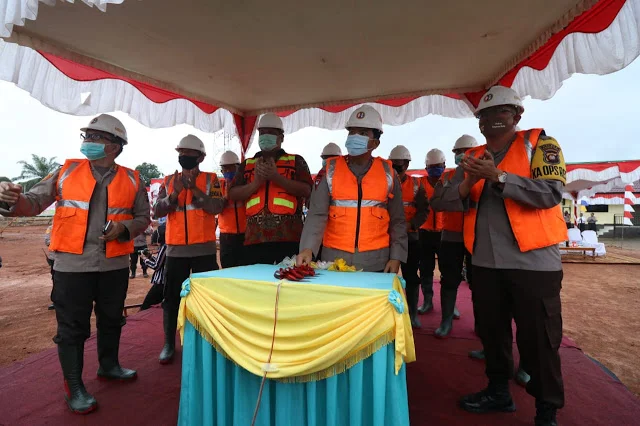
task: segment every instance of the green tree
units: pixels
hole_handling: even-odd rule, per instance
[[[0,176],[0,182],[11,182],[11,179],[8,178],[4,176]]]
[[[155,178],[159,178],[163,176],[163,175],[160,171],[156,165],[144,162],[135,168],[136,171],[139,171],[141,179],[142,179],[146,186],[150,186],[151,182],[151,179]]]
[[[26,192],[37,183],[58,169],[61,165],[55,161],[57,157],[52,157],[48,159],[46,157],[42,157],[32,154],[32,164],[25,161],[20,161],[16,164],[22,165],[22,170],[21,175],[12,179],[12,181],[19,181],[18,183],[23,186],[23,191]]]

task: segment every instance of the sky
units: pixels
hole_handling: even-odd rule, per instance
[[[640,61],[636,60],[625,69],[605,76],[575,75],[566,81],[552,99],[544,101],[525,99],[525,112],[519,126],[523,129],[541,127],[558,140],[563,150],[566,162],[585,162],[640,159],[640,105]],[[21,166],[16,163],[21,160],[31,161],[31,154],[47,157],[56,157],[61,164],[67,158],[80,158],[80,128],[88,124],[92,117],[76,117],[51,110],[11,83],[0,81],[0,176],[15,177],[20,175]],[[130,143],[118,159],[119,164],[133,168],[143,162],[156,164],[163,173],[170,174],[179,167],[175,147],[181,138],[191,132],[204,141],[208,154],[201,168],[205,171],[215,171],[220,156],[226,148],[240,153],[239,144],[222,134],[208,134],[186,125],[163,129],[148,129],[119,111],[115,116],[122,120],[127,130]],[[446,152],[448,165],[454,165],[451,149],[456,139],[463,134],[470,134],[482,143],[483,139],[479,131],[476,119],[452,119],[431,115],[401,126],[385,126],[380,146],[373,154],[386,158],[393,147],[400,144],[405,145],[412,154],[411,169],[423,169],[426,153],[433,148],[438,148]],[[335,142],[344,149],[347,130],[331,131],[315,128],[307,128],[285,136],[283,147],[287,152],[303,155],[313,174],[321,168],[320,152],[326,143]],[[258,148],[255,140],[249,152],[250,157]]]

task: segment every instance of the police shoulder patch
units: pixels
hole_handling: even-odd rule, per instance
[[[557,180],[566,183],[566,166],[562,151],[557,141],[553,138],[547,136],[543,136],[539,140],[532,159],[531,166],[531,170],[532,178],[537,179],[542,179]]]

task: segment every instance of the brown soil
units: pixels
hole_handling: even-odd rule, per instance
[[[583,351],[601,362],[615,373],[636,395],[640,395],[640,265],[564,264],[563,296],[564,332],[574,340]],[[0,271],[0,354],[0,366],[22,359],[31,354],[53,347],[52,337],[55,333],[55,312],[47,310],[51,288],[51,279],[43,251],[45,226],[39,224],[7,228],[0,239],[0,254],[4,264]],[[141,303],[150,285],[148,279],[137,278],[130,281],[127,304]],[[629,251],[633,256],[640,253]],[[93,318],[92,327],[96,324]]]

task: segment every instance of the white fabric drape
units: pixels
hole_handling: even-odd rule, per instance
[[[222,129],[226,132],[236,135],[236,130],[233,115],[225,109],[219,109],[211,114],[207,114],[190,101],[183,99],[172,100],[164,103],[156,103],[151,101],[132,85],[122,80],[110,79],[82,82],[71,79],[57,69],[35,50],[0,40],[0,79],[14,83],[46,106],[57,111],[78,116],[90,116],[105,112],[122,111],[130,115],[133,119],[150,128],[161,128],[170,127],[185,123],[203,131],[212,133]]]

